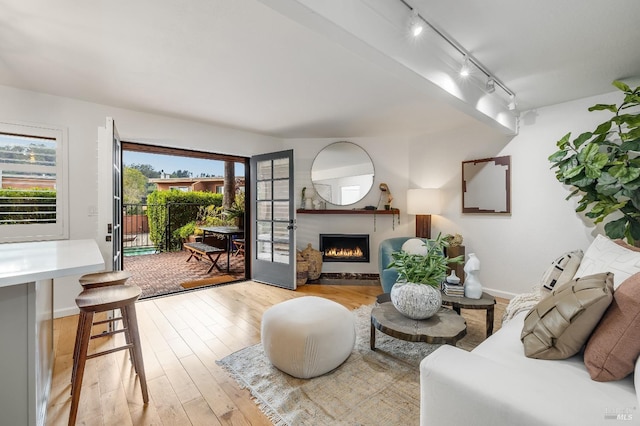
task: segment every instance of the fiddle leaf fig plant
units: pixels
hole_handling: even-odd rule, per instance
[[[619,104],[598,104],[590,107],[588,111],[609,111],[613,116],[608,120],[598,125],[594,131],[582,133],[573,140],[569,132],[557,142],[558,151],[548,157],[558,181],[575,189],[566,197],[580,196],[576,212],[583,212],[596,224],[601,222],[611,214],[615,214],[613,219],[605,224],[604,229],[607,236],[614,239],[620,238],[626,239],[631,245],[640,240],[640,87],[633,89],[623,82],[614,81],[613,85],[624,93],[624,100]]]
[[[458,256],[454,258],[449,258],[444,255],[444,249],[449,246],[448,237],[439,234],[437,238],[433,240],[429,240],[424,244],[428,246],[427,255],[409,253],[404,251],[391,252],[392,261],[387,268],[394,267],[398,273],[398,281],[430,285],[438,289],[446,276],[448,265],[452,263],[460,264],[464,262],[464,256]]]

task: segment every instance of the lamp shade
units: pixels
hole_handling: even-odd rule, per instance
[[[441,214],[441,198],[439,189],[409,189],[407,193],[407,214],[424,215]]]

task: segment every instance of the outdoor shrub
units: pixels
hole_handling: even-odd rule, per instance
[[[223,195],[215,193],[198,191],[187,192],[172,190],[170,191],[155,191],[150,194],[147,199],[147,214],[149,221],[149,226],[150,238],[156,248],[161,250],[166,249],[172,250],[180,247],[180,238],[173,234],[175,230],[190,222],[196,220],[200,207],[213,205],[218,207],[222,206],[222,201]],[[169,235],[169,243],[167,248],[166,244],[166,236]]]

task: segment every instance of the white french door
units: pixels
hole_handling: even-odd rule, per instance
[[[122,155],[121,142],[114,121],[111,117],[107,117],[105,127],[98,128],[98,163],[99,173],[98,196],[98,231],[97,240],[104,258],[107,270],[122,270]]]
[[[295,212],[294,205],[293,150],[289,150],[255,156],[251,158],[250,166],[251,186],[251,217],[253,221],[251,228],[252,278],[253,280],[289,289],[296,290]]]

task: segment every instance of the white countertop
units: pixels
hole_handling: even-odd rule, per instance
[[[83,240],[66,240],[20,243],[8,243],[0,244],[0,287],[26,283],[44,279],[83,274],[103,270],[105,264],[97,244],[94,240],[89,239]]]

